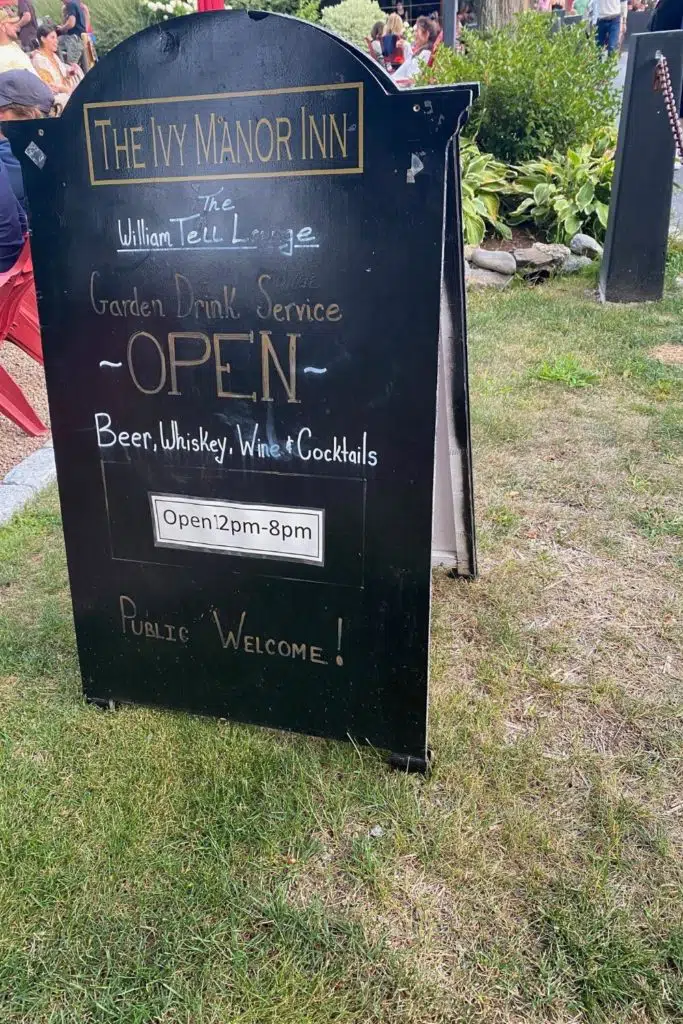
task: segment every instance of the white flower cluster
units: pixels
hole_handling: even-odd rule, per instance
[[[197,8],[196,3],[192,0],[141,0],[142,6],[155,17],[156,20],[168,20],[169,18],[176,17],[196,12]]]

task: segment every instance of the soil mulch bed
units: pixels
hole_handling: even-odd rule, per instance
[[[508,240],[495,235],[490,236],[484,239],[480,247],[484,249],[500,251],[509,251],[531,247],[535,242],[544,241],[545,239],[525,228],[512,227],[512,238]]]

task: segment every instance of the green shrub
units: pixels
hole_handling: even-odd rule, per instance
[[[365,50],[366,48],[365,40],[375,22],[385,20],[385,15],[376,0],[343,0],[338,4],[323,9],[321,19],[322,26],[332,31]]]
[[[299,4],[298,0],[228,0],[230,7],[237,9],[250,9],[264,11],[270,11],[276,13],[291,15],[296,15]]]
[[[90,10],[93,27],[97,40],[97,50],[100,55],[104,54],[126,38],[142,30],[150,24],[150,19],[137,0],[93,0],[88,5]]]
[[[316,23],[320,21],[321,15],[320,4],[320,0],[299,0],[295,15],[301,19]]]
[[[60,0],[42,0],[38,14],[39,20],[44,19],[52,20],[55,24],[59,24],[63,21],[61,12],[62,6]],[[92,7],[88,4],[89,7],[92,15]]]
[[[195,13],[197,9],[196,4],[193,0],[139,0],[140,5],[144,15],[150,24],[159,23],[169,20],[173,18]]]
[[[507,162],[515,163],[580,146],[614,122],[619,101],[613,86],[617,57],[606,58],[582,25],[551,33],[552,17],[544,14],[527,13],[517,17],[513,23],[486,36],[466,31],[464,52],[455,52],[443,46],[437,51],[433,67],[425,72],[425,79],[440,84],[471,81],[481,83],[481,96],[474,105],[467,133],[476,137],[480,148]]]
[[[480,244],[490,227],[505,238],[511,238],[511,230],[500,218],[501,201],[510,188],[510,170],[489,154],[480,152],[475,143],[464,139],[461,144],[461,183],[464,239],[467,244],[476,246]]]
[[[616,140],[614,131],[602,134],[591,144],[567,150],[566,155],[556,151],[551,158],[527,162],[517,167],[517,176],[510,190],[516,196],[524,197],[506,219],[512,225],[531,221],[553,241],[568,241],[577,231],[583,231],[600,240],[604,238],[608,215]]]

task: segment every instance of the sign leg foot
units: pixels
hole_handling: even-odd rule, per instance
[[[393,753],[388,757],[387,762],[391,768],[408,773],[421,773],[425,775],[430,775],[434,761],[432,750],[428,748],[426,757],[422,757],[406,754],[399,754]]]
[[[112,699],[102,698],[98,698],[86,695],[85,700],[87,704],[104,711],[114,711],[118,707],[118,703]]]

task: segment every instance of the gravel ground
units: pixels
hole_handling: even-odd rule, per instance
[[[0,363],[19,386],[44,424],[49,425],[49,418],[43,368],[14,345],[9,343],[0,346]],[[44,444],[49,435],[33,438],[26,434],[10,420],[0,414],[0,480],[17,463]]]

